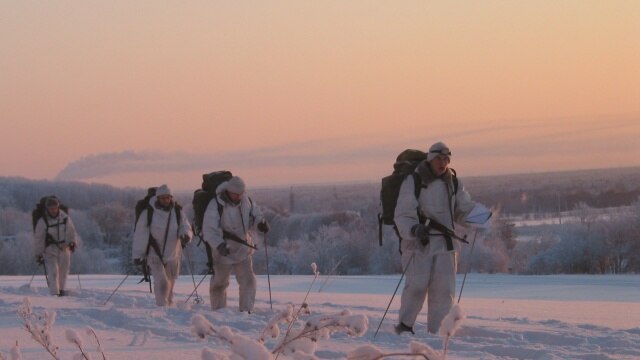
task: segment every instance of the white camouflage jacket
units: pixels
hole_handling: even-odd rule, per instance
[[[162,260],[166,263],[180,258],[182,254],[181,250],[181,246],[179,238],[185,234],[190,241],[193,235],[190,223],[185,215],[184,208],[180,213],[181,219],[179,227],[176,215],[175,207],[172,205],[169,211],[157,208],[153,205],[153,215],[151,221],[151,225],[147,227],[147,209],[143,210],[136,224],[133,240],[132,253],[132,258],[135,259],[145,257],[150,233],[156,241],[162,255]],[[160,258],[154,249],[150,247],[147,256]],[[152,197],[149,202],[150,204],[156,204],[156,197]],[[165,246],[165,233],[167,233]],[[169,222],[169,227],[167,232],[167,225]]]
[[[227,264],[234,264],[242,261],[255,252],[254,249],[231,240],[227,240],[226,242],[231,254],[227,256],[220,256],[216,249],[221,243],[225,242],[223,238],[223,230],[234,234],[252,245],[256,245],[253,237],[257,224],[261,222],[264,218],[262,213],[256,203],[246,194],[242,198],[239,204],[236,205],[229,201],[225,201],[226,196],[224,196],[224,183],[219,186],[219,188],[216,199],[211,200],[205,212],[203,220],[203,238],[211,247],[215,261],[220,261]],[[220,216],[218,210],[218,203],[222,205],[222,219]]]
[[[48,213],[45,214],[46,222],[44,217],[39,219],[34,230],[34,254],[36,258],[43,254],[47,245],[45,240],[47,232],[51,235],[52,239],[55,243],[48,246],[56,246],[61,249],[68,246],[73,243],[75,246],[77,241],[77,234],[72,220],[64,211],[60,210],[59,215],[55,218],[50,217]],[[47,228],[47,221],[49,226]]]
[[[424,248],[411,233],[412,226],[419,223],[417,209],[421,211],[423,215],[437,221],[450,229],[454,230],[454,222],[462,224],[466,216],[473,208],[475,204],[464,188],[462,181],[458,178],[458,191],[454,194],[452,183],[445,182],[442,177],[431,179],[429,183],[421,189],[419,199],[415,197],[414,176],[407,176],[401,186],[395,211],[395,221],[402,239],[401,247],[403,252]],[[446,251],[446,242],[443,236],[430,236],[430,242],[426,249],[432,253]],[[429,231],[434,234],[438,232],[434,230]],[[429,166],[425,161],[422,166]]]

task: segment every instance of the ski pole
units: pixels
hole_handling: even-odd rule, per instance
[[[374,335],[374,339],[376,337],[379,330],[383,322],[395,296],[404,277],[406,272],[408,269],[415,255],[415,253],[413,253],[409,260],[407,264],[407,266],[403,271],[400,279],[390,300],[388,305],[378,326]]]
[[[272,301],[272,296],[270,278],[269,265],[269,261],[267,247],[267,237],[265,232],[263,235],[263,239],[265,251],[266,261],[266,267],[268,282],[270,305],[271,310],[273,310]]]
[[[197,292],[197,288],[194,275],[193,273],[192,264],[190,260],[190,258],[187,247],[186,249],[185,247],[184,252],[188,262],[187,266],[188,268],[193,282],[195,294],[195,300],[194,300],[196,304],[202,303],[202,299]]]
[[[103,304],[103,306],[107,304],[107,303],[110,299],[117,291],[120,287],[125,281],[129,276],[129,274],[128,273],[125,277],[118,285],[113,291],[110,295],[105,301]]]
[[[472,257],[478,231],[476,227],[469,256],[469,265],[465,272],[459,295],[457,302],[459,304],[461,299],[461,295],[465,284],[467,275],[472,266]]]
[[[39,267],[37,265],[33,272],[30,280],[28,284],[28,287],[31,287],[31,285],[34,279],[36,273]]]
[[[80,289],[82,289],[80,278],[79,273],[77,273],[77,277],[79,288]]]
[[[194,289],[187,299],[186,298],[185,303],[189,301],[189,299],[193,296],[197,289],[204,280],[209,274],[205,274],[202,278],[194,288]]]
[[[49,287],[49,282],[46,266],[45,262],[43,260],[42,266],[43,266],[45,278],[47,283],[47,287]]]

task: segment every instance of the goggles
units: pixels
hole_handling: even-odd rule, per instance
[[[430,152],[433,153],[446,156],[450,156],[452,155],[451,151],[447,148],[446,148],[438,150],[432,151]]]

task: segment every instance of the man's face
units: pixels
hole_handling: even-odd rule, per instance
[[[239,194],[234,192],[228,191],[227,191],[229,198],[233,203],[237,204],[241,201],[243,194]]]
[[[47,207],[47,211],[50,217],[54,218],[58,216],[60,210],[59,205],[55,205]]]
[[[445,155],[439,155],[430,161],[430,166],[432,171],[436,176],[440,176],[445,173],[448,168],[448,166],[450,162],[450,157]]]
[[[170,195],[160,195],[162,196],[158,196],[158,203],[163,207],[167,207],[171,204],[172,198],[172,196]]]

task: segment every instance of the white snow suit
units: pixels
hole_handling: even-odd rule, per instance
[[[190,224],[183,211],[180,211],[180,225],[178,225],[177,214],[173,201],[168,210],[153,205],[153,213],[150,226],[148,223],[148,209],[143,210],[140,215],[135,229],[133,241],[132,256],[133,260],[146,258],[153,280],[155,297],[157,306],[173,305],[173,289],[179,274],[182,249],[180,237],[185,237],[190,241],[193,235]],[[157,197],[152,197],[148,203],[156,204]],[[158,247],[148,245],[153,238]]]
[[[49,290],[51,295],[59,295],[64,291],[70,268],[70,257],[71,252],[70,245],[77,246],[77,234],[72,220],[64,211],[60,210],[58,216],[53,219],[46,210],[44,217],[40,218],[36,225],[34,233],[34,252],[36,259],[42,255],[45,265]],[[50,239],[47,242],[47,233]]]
[[[455,294],[456,254],[454,249],[448,249],[445,237],[438,231],[429,228],[429,243],[425,247],[411,232],[412,227],[419,223],[418,210],[429,219],[434,219],[450,229],[454,229],[454,222],[460,222],[473,207],[474,203],[463,187],[462,182],[458,179],[458,191],[454,194],[451,169],[442,176],[437,178],[429,170],[429,163],[425,161],[415,171],[421,174],[423,187],[417,200],[415,195],[414,176],[407,176],[400,188],[394,219],[401,237],[402,265],[406,271],[405,283],[401,297],[401,304],[398,321],[412,328],[424,304],[425,299],[428,294],[428,304],[427,325],[429,333],[437,333],[441,322],[451,308]]]
[[[203,238],[211,246],[213,258],[213,267],[215,275],[211,278],[210,289],[211,309],[216,310],[227,306],[227,291],[231,270],[235,273],[236,280],[239,286],[239,310],[251,312],[254,306],[256,291],[256,279],[253,269],[251,256],[256,250],[235,241],[223,239],[223,230],[234,234],[251,245],[255,245],[252,235],[254,229],[264,218],[262,213],[254,201],[252,201],[246,193],[238,204],[232,203],[225,195],[225,182],[218,187],[216,198],[211,200],[205,212],[203,220]],[[223,256],[216,250],[221,243],[225,243],[229,250],[229,255]],[[222,204],[222,219],[218,210],[218,204]]]

